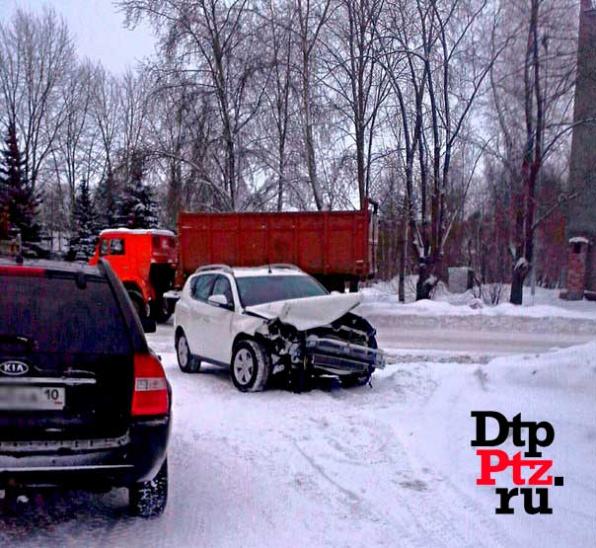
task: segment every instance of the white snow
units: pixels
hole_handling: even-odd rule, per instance
[[[516,270],[524,269],[528,267],[528,262],[526,258],[524,257],[520,257],[517,261],[514,267],[515,271]]]
[[[100,236],[103,235],[115,233],[126,234],[143,235],[152,234],[150,235],[172,236],[176,236],[172,231],[165,229],[133,229],[122,227],[114,228],[105,229],[100,232]]]
[[[584,237],[578,236],[577,236],[569,239],[569,243],[577,243],[588,244],[590,243],[588,239]]]
[[[596,302],[586,300],[578,301],[569,301],[558,298],[561,290],[536,287],[536,294],[532,297],[530,288],[524,287],[523,306],[513,305],[508,302],[509,286],[504,286],[500,303],[494,306],[481,302],[471,290],[461,294],[451,294],[440,283],[433,300],[414,301],[413,281],[409,279],[406,284],[407,292],[406,304],[400,303],[397,294],[397,281],[383,282],[362,290],[362,305],[357,311],[367,314],[384,314],[393,316],[408,315],[439,316],[503,316],[537,318],[570,318],[596,320]]]
[[[376,546],[592,546],[596,516],[596,342],[552,353],[499,358],[484,364],[436,352],[425,358],[406,355],[373,377],[373,387],[343,390],[332,384],[300,396],[279,389],[250,395],[237,392],[225,371],[209,367],[198,375],[183,375],[175,363],[172,326],[163,326],[149,338],[152,347],[161,355],[174,391],[174,425],[169,455],[171,488],[169,505],[163,517],[148,521],[127,516],[125,494],[121,489],[106,495],[71,493],[35,497],[19,517],[4,517],[0,535],[0,545],[23,545],[215,547]],[[553,515],[531,516],[517,510],[514,516],[496,516],[494,490],[475,486],[479,463],[470,442],[474,432],[471,410],[498,410],[511,418],[520,411],[524,419],[551,421],[556,431],[554,445],[545,449],[544,458],[554,458],[555,474],[565,476],[565,486],[551,488]]]

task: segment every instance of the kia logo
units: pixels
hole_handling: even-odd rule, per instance
[[[25,375],[29,371],[29,367],[27,364],[20,361],[7,361],[0,363],[0,373],[11,376],[16,376]]]

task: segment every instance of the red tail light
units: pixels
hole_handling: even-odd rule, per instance
[[[148,353],[146,354],[136,354],[134,358],[134,388],[131,413],[134,416],[150,416],[167,414],[169,407],[169,401],[166,378],[164,370],[160,362],[154,355]]]

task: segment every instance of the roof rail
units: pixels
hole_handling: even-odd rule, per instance
[[[210,265],[205,265],[198,267],[195,271],[195,273],[209,271],[217,270],[226,272],[227,273],[233,273],[233,269],[228,265],[224,264],[208,264]]]
[[[273,263],[266,265],[266,266],[270,268],[285,269],[303,272],[299,267],[293,264],[287,263]]]

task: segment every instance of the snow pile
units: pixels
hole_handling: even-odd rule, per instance
[[[523,358],[512,362],[512,358],[497,358],[490,362],[490,368],[495,379],[501,381],[525,386],[529,389],[539,388],[561,390],[573,394],[588,394],[596,399],[596,341],[543,355]]]

